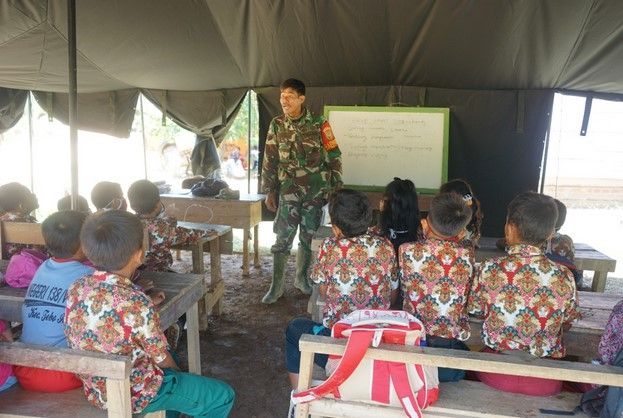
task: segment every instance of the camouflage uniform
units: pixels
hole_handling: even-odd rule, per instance
[[[308,109],[303,109],[303,114],[298,120],[293,120],[284,115],[278,116],[271,121],[265,147],[262,171],[262,191],[266,193],[277,192],[279,197],[279,205],[273,229],[277,235],[276,244],[270,249],[274,253],[289,253],[298,226],[300,225],[299,241],[304,250],[311,251],[311,238],[319,226],[322,206],[326,203],[328,191],[342,184],[341,175],[341,154],[334,137],[329,124],[323,116],[314,116]]]

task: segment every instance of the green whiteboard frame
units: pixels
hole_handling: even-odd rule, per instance
[[[449,144],[449,126],[450,108],[422,107],[402,107],[380,106],[352,106],[330,105],[324,105],[324,116],[328,122],[330,112],[333,111],[391,112],[420,113],[440,113],[444,115],[443,140],[441,178],[442,184],[448,181],[448,166]],[[384,187],[375,186],[353,185],[343,185],[346,187],[362,191],[369,191],[373,192],[384,191]],[[424,189],[417,188],[419,194],[434,194],[438,193],[439,189]],[[336,138],[338,142],[339,146],[339,138]]]

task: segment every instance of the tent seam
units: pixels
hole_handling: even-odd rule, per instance
[[[592,15],[596,4],[596,0],[593,0],[590,8],[579,31],[575,41],[560,72],[555,80],[553,88],[558,88],[560,80],[567,70],[572,58],[578,50],[580,42],[583,39],[588,22]]]
[[[46,21],[42,21],[36,25],[3,42],[1,44],[0,42],[0,47],[1,47],[23,37],[25,35],[31,32],[48,22]]]
[[[76,51],[80,56],[82,58],[90,64],[95,68],[112,80],[114,80],[123,84],[129,88],[138,88],[135,86],[129,85],[129,84],[113,76],[107,72],[102,69],[101,67],[96,64],[89,58],[80,50],[76,47]],[[50,24],[50,27],[64,40],[68,43],[68,39],[64,36],[62,32],[61,32],[52,24]]]

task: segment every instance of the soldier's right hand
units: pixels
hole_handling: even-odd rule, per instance
[[[266,195],[265,202],[267,209],[272,212],[276,212],[277,210],[278,203],[277,198],[277,196],[275,192],[271,192]]]

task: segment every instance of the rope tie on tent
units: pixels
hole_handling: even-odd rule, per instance
[[[117,92],[113,91],[109,93],[109,101],[111,108],[111,125],[115,127],[116,117],[116,93]]]
[[[427,93],[427,89],[425,88],[420,88],[422,89],[418,89],[418,101],[417,106],[424,106],[426,105]]]
[[[591,110],[593,97],[592,96],[588,96],[586,97],[584,113],[582,123],[580,134],[580,136],[586,136],[587,132],[588,124],[590,117]]]
[[[52,123],[53,119],[53,95],[51,92],[47,92],[46,95],[46,106],[47,108],[48,122]]]
[[[162,115],[161,124],[162,126],[166,126],[167,105],[167,90],[165,90],[163,91],[162,110]]]
[[[221,106],[221,111],[222,125],[225,126],[227,125],[227,110],[225,104],[225,92],[223,91],[221,91],[221,103],[220,108]]]

